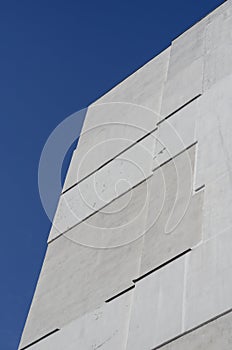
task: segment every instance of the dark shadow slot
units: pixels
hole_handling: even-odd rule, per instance
[[[166,120],[181,110],[191,103],[195,100],[202,96],[202,94],[199,94],[195,96],[195,97],[188,101],[180,107],[165,117],[160,121],[156,124],[159,125]]]
[[[213,322],[222,317],[227,315],[228,314],[232,312],[232,309],[230,309],[220,314],[197,326],[183,333],[182,333],[175,337],[167,341],[156,347],[151,349],[152,350],[156,350],[160,349],[165,346],[175,341],[180,338],[184,337],[184,336],[194,332],[195,331]]]
[[[205,184],[204,184],[199,187],[195,189],[195,192],[197,192],[204,188],[205,188]]]
[[[56,329],[52,331],[42,337],[38,339],[26,346],[20,349],[20,350],[24,350],[27,349],[32,346],[46,338],[60,330],[61,329]]]
[[[110,298],[105,301],[107,303],[113,300],[129,291],[135,288],[135,285],[134,285],[130,287],[125,290],[124,290],[121,292]]]
[[[190,249],[189,249],[185,251],[176,256],[169,260],[165,262],[159,266],[153,269],[141,276],[136,279],[133,280],[134,284],[135,283],[141,280],[151,274],[162,268],[172,262],[176,260],[186,254],[190,252],[192,250]]]

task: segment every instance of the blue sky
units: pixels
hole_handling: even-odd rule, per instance
[[[168,46],[173,39],[224,1],[168,0],[164,1],[148,0],[119,1],[68,0],[12,1],[0,1],[0,105],[1,127],[1,224],[0,267],[1,284],[0,293],[0,350],[16,350],[34,290],[45,252],[50,223],[43,210],[38,193],[37,176],[39,158],[44,144],[51,131],[66,117],[78,110],[89,105],[93,101]]]

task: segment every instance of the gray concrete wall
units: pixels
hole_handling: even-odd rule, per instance
[[[74,152],[48,241],[48,248],[20,345],[20,349],[34,342],[58,328],[59,331],[30,346],[34,350],[62,349],[79,350],[108,349],[112,350],[171,349],[211,350],[231,348],[231,313],[223,314],[232,308],[232,282],[231,278],[232,260],[232,87],[232,1],[228,0],[219,8],[173,41],[171,46],[98,100],[89,107],[78,146]],[[131,287],[129,291],[116,296]]]

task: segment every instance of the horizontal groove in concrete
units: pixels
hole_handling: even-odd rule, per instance
[[[221,318],[232,312],[232,308],[230,308],[230,309],[212,318],[189,330],[180,334],[173,338],[161,344],[156,347],[151,349],[152,350],[156,350],[160,349],[165,346],[175,341],[180,338],[184,337],[184,336],[194,332],[195,331],[199,329],[204,327],[220,318]]]
[[[145,278],[149,275],[157,271],[158,270],[159,270],[165,266],[181,257],[190,252],[191,252],[191,249],[190,248],[185,251],[179,254],[171,259],[167,261],[155,268],[149,271],[143,275],[133,280],[134,284],[135,283]]]
[[[56,329],[52,331],[40,338],[36,340],[24,347],[18,350],[23,350],[27,349],[41,341],[46,338],[55,333],[59,331],[61,329],[56,328],[58,329]]]
[[[201,190],[205,188],[205,184],[202,185],[195,189],[195,192],[199,192]]]
[[[124,294],[135,288],[135,285],[132,285],[132,286],[128,288],[113,296],[105,301],[105,303],[108,303]]]

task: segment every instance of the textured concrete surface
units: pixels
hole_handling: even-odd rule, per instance
[[[163,96],[161,114],[164,117],[174,112],[183,105],[197,96],[202,93],[202,87],[204,68],[204,42],[206,22],[202,21],[174,40],[172,44],[171,49],[168,73]]]
[[[108,299],[114,295],[131,286],[133,277],[138,274],[139,264],[139,258],[141,254],[141,245],[139,240],[133,243],[117,249],[96,249],[85,247],[76,243],[65,237],[61,237],[50,244],[48,248],[41,274],[23,335],[22,344],[26,345],[37,339],[58,328],[62,328],[70,322],[87,313],[93,311],[100,306]]]
[[[215,20],[210,23],[209,24],[206,29],[206,37],[205,41],[206,51],[205,59],[204,80],[204,89],[207,90],[213,85],[221,79],[227,76],[232,73],[232,36],[231,32],[232,22],[232,11],[230,14],[224,13],[216,17]]]
[[[30,350],[49,350],[53,349],[58,350],[80,350],[84,349],[93,350],[101,349],[104,350],[109,349],[114,350],[125,349],[126,345],[129,323],[130,307],[132,300],[133,292],[130,292],[116,299],[110,303],[98,308],[92,312],[84,315],[79,319],[74,321],[62,329],[57,333],[45,339],[41,342],[31,347]]]
[[[206,25],[206,19],[198,23],[185,32],[174,40],[173,40],[171,48],[170,60],[168,74],[168,78],[171,78],[176,75],[184,69],[188,67],[196,60],[200,58],[204,55],[204,41]]]
[[[204,63],[203,58],[199,58],[199,59],[192,62],[189,66],[184,68],[178,73],[173,77],[167,80],[164,91],[162,105],[161,116],[165,117],[178,110],[182,106],[198,96],[202,93],[203,71]]]
[[[232,73],[231,66],[232,1],[228,0],[220,7],[173,41],[170,47],[106,94],[89,107],[78,146],[74,152],[51,232],[46,256],[21,341],[20,349],[57,328],[61,330],[30,347],[35,350],[62,349],[74,350],[113,349],[118,350],[162,348],[166,350],[206,350],[231,349],[232,342],[231,333],[232,317],[229,313],[221,317],[219,315],[232,308],[231,256],[232,230]],[[107,303],[104,302],[133,285],[133,289]]]
[[[232,107],[232,74],[225,79],[221,80],[203,95],[199,100],[200,117],[197,123],[197,138],[199,142],[196,173],[196,186],[200,186],[203,184],[208,184],[223,175],[227,172],[232,170],[232,155],[231,151],[232,143],[231,139],[232,129],[232,117],[231,113]]]
[[[187,272],[186,294],[185,309],[185,328],[186,330],[206,321],[211,318],[231,308],[232,302],[232,281],[231,277],[232,261],[231,247],[232,241],[232,231],[231,228],[222,233],[212,238],[197,249],[193,250],[189,257]]]
[[[226,173],[208,184],[205,190],[204,197],[204,203],[205,211],[204,209],[203,232],[203,239],[207,240],[221,233],[226,229],[232,228],[232,172],[226,172]]]
[[[168,265],[138,282],[135,289],[133,302],[127,347],[128,350],[133,350],[150,349],[181,332],[182,326],[182,309],[184,282],[185,260],[185,256]]]
[[[195,147],[192,148],[178,156],[155,171],[151,179],[152,185],[151,185],[149,206],[146,224],[146,233],[144,237],[144,242],[141,263],[141,275],[160,265],[199,243],[202,238],[202,217],[203,191],[193,195],[192,187],[192,183],[194,167]]]
[[[197,141],[196,134],[196,128],[197,122],[199,118],[199,99],[197,99],[188,105],[184,108],[177,112],[171,117],[163,120],[162,122],[158,124],[158,128],[155,134],[156,138],[155,153],[153,163],[153,169],[154,169],[173,158],[181,152],[186,149],[192,145]]]
[[[158,349],[167,350],[207,350],[217,350],[221,349],[226,350],[230,350],[232,345],[232,313],[229,313],[201,327],[196,330],[177,339],[164,346],[163,346]]]
[[[106,248],[119,247],[127,244],[128,246],[133,242],[144,236],[147,213],[149,201],[149,196],[151,183],[151,179],[148,180],[137,186],[133,189],[117,199],[103,209],[103,210],[96,213],[88,219],[65,233],[65,237],[78,242],[82,244],[96,248]],[[104,255],[104,250],[100,253]]]

